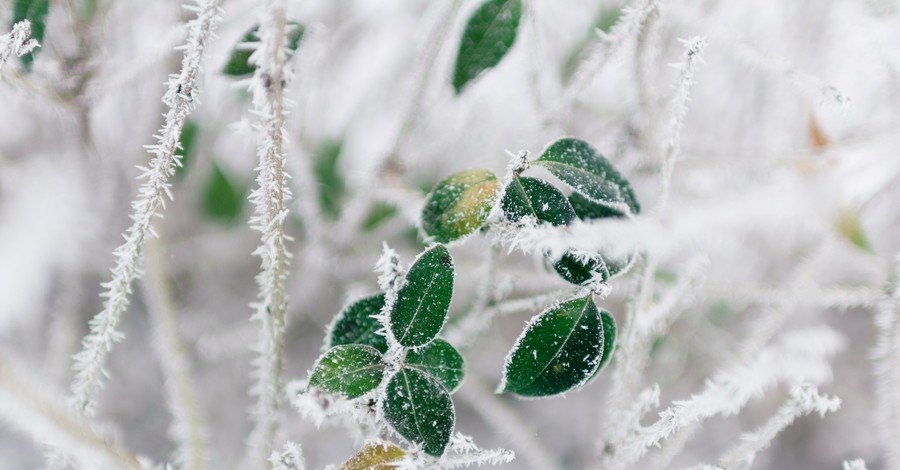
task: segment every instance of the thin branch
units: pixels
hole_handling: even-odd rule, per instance
[[[142,168],[142,182],[137,199],[132,203],[132,225],[124,234],[126,242],[115,250],[116,263],[112,270],[112,280],[103,284],[104,309],[90,321],[90,334],[83,339],[83,350],[76,355],[74,368],[76,375],[72,385],[72,404],[81,414],[93,415],[97,394],[107,374],[103,367],[114,343],[122,339],[122,334],[116,328],[129,302],[132,281],[137,277],[146,239],[154,235],[151,224],[159,209],[165,205],[165,197],[172,198],[168,180],[180,163],[180,156],[176,154],[179,144],[179,138],[185,121],[197,104],[199,91],[197,85],[205,48],[219,20],[218,0],[197,0],[197,7],[184,7],[197,12],[197,18],[186,23],[189,35],[187,43],[179,48],[184,51],[180,74],[169,76],[167,91],[162,100],[169,107],[164,124],[156,137],[157,143],[146,147],[153,156],[148,168]]]
[[[153,344],[163,374],[167,397],[167,403],[172,419],[169,432],[175,444],[175,461],[180,469],[200,470],[206,467],[206,431],[201,418],[191,367],[179,331],[178,320],[167,283],[163,246],[159,239],[149,240],[147,246],[147,274],[142,284],[152,322],[154,339]]]
[[[285,221],[289,211],[287,203],[291,195],[287,183],[288,176],[285,171],[285,132],[284,127],[286,116],[284,90],[292,75],[286,66],[287,59],[285,25],[286,7],[284,0],[266,0],[258,9],[260,45],[250,58],[257,66],[250,86],[253,93],[254,113],[260,118],[256,128],[259,134],[257,187],[249,197],[255,206],[255,213],[251,221],[251,227],[261,233],[261,244],[254,253],[261,258],[261,270],[256,279],[259,288],[258,301],[254,304],[255,312],[252,319],[260,323],[259,342],[257,346],[256,379],[251,392],[258,398],[254,413],[254,428],[249,439],[249,459],[245,462],[250,468],[259,469],[269,468],[269,458],[273,452],[279,424],[277,416],[284,387],[282,378],[284,339],[287,305],[286,286],[290,256],[286,244],[289,239],[285,232]]]

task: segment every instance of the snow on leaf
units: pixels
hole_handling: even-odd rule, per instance
[[[353,302],[336,315],[329,329],[329,333],[326,338],[326,348],[347,344],[361,344],[370,346],[382,353],[386,352],[388,347],[386,337],[377,331],[382,327],[376,316],[381,312],[385,303],[385,293],[380,293]]]
[[[576,218],[576,214],[566,197],[550,184],[534,178],[524,177],[514,177],[506,189],[501,202],[501,207],[506,218],[513,222],[517,222],[527,215],[555,226],[566,225]]]
[[[435,186],[428,196],[421,216],[423,231],[438,242],[445,243],[468,235],[479,229],[486,221],[496,198],[499,184],[495,175],[488,170],[472,169],[450,175]]]
[[[341,394],[349,398],[356,398],[376,388],[381,381],[384,373],[384,367],[381,361],[381,354],[374,348],[370,346],[354,344],[336,346],[321,356],[314,367],[308,384],[312,387],[316,387],[328,392]]]
[[[636,214],[640,212],[640,207],[631,185],[613,166],[610,162],[587,142],[573,138],[562,138],[551,144],[533,164],[545,167],[568,186],[597,203],[610,206],[614,210],[627,209]]]
[[[406,357],[405,366],[423,371],[439,381],[452,395],[461,385],[464,375],[464,359],[450,343],[442,339],[437,339],[420,349],[409,351]]]
[[[454,69],[453,82],[454,91],[458,96],[470,82],[483,72],[497,65],[511,48],[515,40],[522,13],[522,0],[487,0],[469,18],[461,40]]]
[[[337,470],[389,470],[395,468],[393,464],[402,459],[406,454],[401,448],[394,444],[387,442],[370,442],[363,447],[360,451],[340,466]]]
[[[560,394],[582,385],[594,374],[600,363],[603,350],[604,337],[600,314],[590,295],[585,295],[549,308],[532,319],[507,356],[504,377],[499,390],[529,397],[540,397]]]
[[[421,445],[425,453],[434,456],[441,456],[448,444],[455,424],[455,412],[449,393],[436,379],[417,369],[404,367],[389,379],[382,405],[383,415],[397,433],[414,444]]]
[[[390,330],[396,340],[405,347],[417,347],[425,345],[436,337],[445,323],[453,292],[454,269],[452,257],[444,245],[436,245],[421,254],[413,264],[407,274],[405,283],[400,289],[389,316]]]

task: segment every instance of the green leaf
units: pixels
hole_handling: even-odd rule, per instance
[[[575,212],[565,196],[549,183],[534,178],[524,177],[514,177],[506,189],[501,202],[501,207],[506,218],[515,223],[528,215],[540,221],[549,223],[555,226],[565,225],[571,222],[576,216]]]
[[[599,365],[593,375],[594,378],[601,372],[610,359],[612,355],[617,335],[617,328],[614,318],[607,312],[601,309],[600,313],[603,331],[603,347],[602,354]]]
[[[313,171],[319,186],[319,203],[323,213],[334,221],[340,214],[340,207],[345,191],[346,186],[338,165],[339,159],[342,153],[342,141],[329,140],[321,144],[314,154]]]
[[[256,69],[255,65],[250,64],[250,57],[255,50],[255,46],[259,39],[257,35],[259,27],[258,24],[245,34],[240,43],[233,49],[228,61],[222,70],[222,74],[238,77],[252,75]],[[303,26],[295,22],[287,22],[286,27],[288,54],[288,60],[297,51],[305,31]]]
[[[202,196],[202,208],[205,215],[212,219],[227,223],[234,223],[242,211],[245,201],[245,195],[246,191],[235,186],[219,165],[214,165],[211,173],[203,189]]]
[[[398,210],[394,205],[379,201],[372,206],[364,220],[361,226],[362,232],[371,232],[395,216],[400,212]]]
[[[421,445],[426,454],[438,457],[442,455],[448,443],[455,424],[455,413],[449,393],[438,381],[427,374],[416,369],[404,367],[389,380],[382,404],[384,416],[398,434],[411,442]]]
[[[455,91],[458,96],[467,85],[481,73],[497,65],[513,45],[515,40],[522,13],[522,0],[487,0],[470,17],[464,30],[456,60],[453,78],[453,86]]]
[[[533,165],[543,166],[571,188],[597,203],[610,206],[614,209],[619,210],[627,206],[634,215],[640,212],[640,207],[631,185],[612,165],[607,159],[586,142],[573,138],[562,138],[551,144],[542,154],[539,159],[532,161]]]
[[[496,199],[499,184],[495,175],[490,170],[474,169],[453,174],[438,183],[428,195],[422,214],[422,225],[425,233],[439,242],[444,243],[463,237],[479,229],[485,222]]]
[[[430,375],[441,383],[451,394],[455,392],[461,384],[464,376],[464,359],[450,343],[442,339],[436,339],[429,344],[418,350],[412,350],[407,353],[404,366],[417,369]]]
[[[355,455],[339,467],[338,470],[392,470],[396,468],[395,464],[405,457],[406,453],[401,448],[394,444],[386,442],[368,443]]]
[[[193,156],[193,146],[195,142],[199,128],[195,121],[191,120],[187,120],[184,124],[180,137],[179,143],[181,148],[181,165],[176,168],[175,177],[176,179],[181,180],[186,176],[187,168],[191,161]]]
[[[626,215],[608,206],[596,203],[579,193],[575,192],[569,196],[568,200],[578,218],[582,220],[590,220],[608,218],[622,218]]]
[[[309,381],[309,385],[331,393],[341,394],[349,398],[356,398],[376,388],[381,382],[384,372],[384,366],[381,361],[381,353],[371,346],[355,344],[334,346],[319,359],[314,367]]]
[[[436,337],[445,323],[453,291],[454,271],[453,260],[445,246],[438,244],[422,253],[413,264],[406,276],[406,282],[400,289],[390,314],[390,327],[393,335],[402,346],[409,347],[418,347],[426,344]]]
[[[385,294],[380,293],[353,302],[337,314],[329,330],[327,347],[329,348],[340,345],[349,344],[361,344],[370,346],[384,354],[387,350],[387,341],[385,337],[376,333],[381,327],[380,322],[372,317],[380,313],[385,303]]]
[[[600,314],[590,295],[570,300],[546,310],[531,320],[507,357],[502,390],[523,396],[540,397],[560,394],[582,385],[592,376],[600,363],[604,340]]]
[[[584,285],[592,281],[595,277],[599,277],[599,281],[604,282],[622,272],[631,262],[631,257],[624,260],[598,254],[583,253],[567,250],[560,259],[553,263],[553,267],[562,278],[573,284]]]
[[[51,0],[15,0],[13,8],[13,15],[10,30],[14,24],[27,19],[31,25],[31,37],[43,45],[45,33],[46,21],[47,14],[48,16]],[[31,65],[34,60],[34,56],[41,48],[39,47],[24,55],[20,58],[26,70],[30,70]]]

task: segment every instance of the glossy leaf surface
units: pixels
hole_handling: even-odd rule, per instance
[[[527,216],[533,217],[539,221],[549,223],[555,226],[565,225],[571,222],[576,216],[575,212],[568,200],[563,194],[549,183],[534,178],[524,177],[514,177],[506,189],[501,203],[501,207],[506,218],[512,222],[516,222]]]
[[[330,330],[327,348],[345,344],[361,344],[370,346],[382,353],[387,352],[387,341],[385,337],[376,333],[381,327],[380,322],[372,317],[380,313],[385,303],[385,294],[380,293],[356,301],[347,306],[337,314]]]
[[[437,380],[422,371],[412,368],[403,368],[390,379],[386,388],[386,394],[382,403],[384,416],[398,434],[410,441],[421,445],[425,453],[434,456],[442,455],[448,443],[455,424],[455,413],[449,393]]]
[[[422,214],[422,225],[425,233],[438,242],[445,243],[465,236],[479,229],[487,219],[496,198],[499,184],[495,175],[490,170],[474,169],[453,174],[438,183],[428,196]]]
[[[405,363],[406,367],[418,369],[430,375],[441,383],[451,394],[456,391],[461,384],[464,376],[464,359],[452,345],[443,339],[436,339],[419,350],[408,351]]]
[[[506,358],[506,365],[502,390],[523,396],[538,397],[560,394],[584,384],[594,373],[600,363],[604,340],[600,314],[590,295],[573,299],[550,308],[532,319]]]
[[[341,394],[349,398],[356,398],[376,388],[383,378],[384,366],[381,362],[381,353],[369,346],[361,345],[338,345],[326,352],[317,362],[310,377],[309,385],[333,393]]]
[[[511,48],[516,38],[522,12],[522,0],[487,0],[470,17],[465,28],[457,55],[453,78],[453,86],[457,96],[474,79],[485,71],[497,65]]]
[[[390,314],[390,327],[393,335],[402,346],[409,347],[417,347],[428,343],[438,335],[446,320],[453,292],[454,269],[453,261],[447,248],[442,245],[436,245],[421,254],[413,264],[406,276],[406,282],[400,289]]]

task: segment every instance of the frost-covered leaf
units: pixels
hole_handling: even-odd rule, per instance
[[[44,43],[45,30],[46,26],[46,18],[49,12],[51,0],[15,0],[13,7],[13,17],[11,23],[11,27],[20,21],[27,20],[30,22],[31,32],[31,38],[42,44]],[[40,48],[36,48],[24,55],[20,58],[26,69],[29,69],[34,60],[35,55]]]
[[[181,165],[176,168],[175,179],[183,179],[186,174],[188,166],[192,160],[193,156],[193,149],[199,129],[199,127],[195,121],[190,119],[185,121],[179,140],[182,156],[180,160]]]
[[[235,221],[242,211],[246,200],[246,189],[236,186],[221,167],[214,165],[211,173],[203,189],[201,202],[204,215],[212,219],[229,223]]]
[[[593,373],[592,378],[596,377],[604,368],[609,361],[612,355],[617,335],[617,329],[615,321],[611,314],[601,309],[600,313],[603,332],[603,344],[602,355],[598,367]]]
[[[453,79],[453,86],[457,95],[461,93],[466,86],[481,73],[497,65],[513,45],[515,40],[522,13],[522,0],[487,0],[470,17],[465,28],[457,55]]]
[[[589,294],[565,302],[550,308],[532,319],[507,356],[502,391],[515,393],[522,396],[539,397],[560,394],[584,384],[594,373],[600,363],[604,340],[600,313]]]
[[[608,218],[620,218],[625,216],[623,213],[608,206],[596,203],[576,191],[569,196],[568,200],[579,219],[584,220],[590,220]]]
[[[337,140],[329,140],[319,145],[314,155],[313,170],[318,185],[319,203],[322,213],[332,219],[336,219],[340,214],[340,207],[345,191],[345,182],[338,165],[342,153],[343,143]]]
[[[566,197],[558,190],[548,183],[538,179],[526,177],[514,177],[505,190],[501,203],[501,207],[506,218],[514,222],[518,221],[524,217],[529,216],[556,226],[568,224],[575,218],[576,214]]]
[[[438,380],[451,394],[455,392],[462,382],[464,375],[464,359],[450,343],[442,339],[437,339],[420,349],[409,351],[406,356],[405,367],[415,368],[427,373]]]
[[[617,171],[607,159],[586,142],[573,138],[562,138],[551,144],[533,164],[545,167],[562,181],[576,191],[598,203],[610,205],[614,207],[624,204],[635,214],[640,213],[640,207],[630,183]]]
[[[451,175],[438,183],[428,196],[422,214],[422,225],[425,233],[442,243],[448,242],[467,235],[479,229],[485,222],[496,198],[499,184],[495,175],[488,170],[472,169]]]
[[[406,276],[406,282],[400,289],[390,314],[389,322],[392,334],[400,344],[406,347],[417,347],[428,343],[436,337],[444,325],[452,296],[454,276],[453,260],[445,246],[438,244],[423,252],[413,264]]]
[[[353,302],[336,315],[330,330],[330,334],[327,339],[327,345],[329,349],[335,346],[347,344],[361,344],[370,346],[382,353],[387,352],[387,341],[385,337],[376,333],[381,327],[381,323],[372,316],[380,313],[385,303],[385,293],[380,293]]]
[[[431,376],[417,369],[404,367],[389,380],[382,403],[384,416],[398,434],[410,441],[421,445],[426,453],[433,456],[442,455],[450,439],[455,424],[455,413],[449,393],[443,385]]]
[[[370,346],[353,344],[335,346],[324,354],[317,362],[310,377],[309,385],[333,393],[341,394],[349,398],[356,398],[377,387],[383,378],[384,366],[381,361],[381,352]]]
[[[401,448],[394,444],[386,442],[377,442],[367,444],[356,454],[340,466],[338,470],[390,470],[395,468],[394,464],[404,458],[406,454]]]
[[[228,61],[222,70],[222,74],[238,77],[248,76],[253,74],[256,67],[249,62],[250,57],[255,50],[253,46],[259,39],[257,35],[259,26],[255,26],[243,36],[242,41],[233,49]],[[286,34],[288,35],[287,42],[289,58],[294,54],[299,47],[301,41],[305,30],[303,26],[295,22],[287,22]]]

